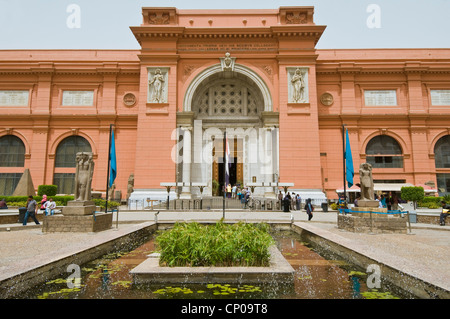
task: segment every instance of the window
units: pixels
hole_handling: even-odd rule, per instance
[[[0,173],[0,194],[7,196],[9,196],[13,194],[21,178],[23,173]]]
[[[450,135],[446,135],[438,140],[436,144],[434,149],[435,157],[435,167],[438,168],[450,168]]]
[[[25,148],[24,144],[21,139],[15,136],[11,135],[7,135],[0,138],[0,167],[24,167],[25,155]]]
[[[74,192],[75,173],[76,161],[76,154],[79,152],[91,152],[91,147],[88,141],[84,138],[80,136],[71,136],[64,139],[57,147],[55,159],[55,171],[53,180],[53,184],[58,186],[57,192],[61,194],[73,194]],[[67,169],[61,171],[61,168],[73,168],[73,172],[68,172]]]
[[[55,173],[54,176],[54,185],[57,185],[57,192],[60,194],[74,194],[75,190],[75,173]]]
[[[389,136],[384,135],[380,135],[375,137],[370,140],[366,148],[366,161],[371,164],[372,164],[373,168],[403,168],[403,159],[401,147],[395,139]]]
[[[450,174],[436,174],[437,180],[437,185],[439,196],[444,196],[450,194]]]
[[[64,139],[59,145],[56,151],[55,163],[55,167],[76,167],[76,153],[81,152],[91,152],[91,147],[89,143],[85,138],[78,136],[71,136]]]

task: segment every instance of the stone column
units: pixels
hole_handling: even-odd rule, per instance
[[[185,185],[189,185],[191,182],[191,133],[192,127],[182,127],[183,135],[183,153],[182,176],[182,180]],[[190,186],[183,186],[182,191],[180,198],[185,199],[191,199]]]
[[[264,148],[264,155],[265,157],[262,164],[264,168],[264,176],[263,178],[264,184],[268,184],[273,181],[274,163],[273,140],[274,136],[272,127],[266,127],[261,131],[265,133],[263,137],[262,136]],[[264,187],[264,196],[270,198],[276,198],[273,187]]]

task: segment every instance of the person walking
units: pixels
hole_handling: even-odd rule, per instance
[[[447,205],[445,201],[441,201],[442,211],[440,215],[440,226],[445,226],[445,222],[446,218],[450,212],[450,205]]]
[[[36,217],[37,212],[39,207],[37,203],[33,198],[33,196],[29,195],[27,201],[27,210],[24,217],[23,224],[24,226],[28,224],[27,223],[28,217],[31,217],[38,226],[40,224]]]
[[[301,209],[301,198],[299,194],[296,194],[296,210],[300,211]]]
[[[311,203],[311,199],[309,198],[306,200],[305,209],[308,216],[308,221],[310,221],[312,219],[313,215],[314,208],[312,204]]]

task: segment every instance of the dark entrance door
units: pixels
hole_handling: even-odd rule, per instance
[[[237,169],[237,158],[235,157],[233,158],[232,159],[232,163],[230,163],[230,173],[229,182],[232,186],[236,184],[237,180],[237,173],[236,175]],[[218,164],[218,179],[220,186],[220,195],[223,196],[223,191],[222,193],[224,182],[224,177],[225,179],[224,172],[224,162],[222,157]]]

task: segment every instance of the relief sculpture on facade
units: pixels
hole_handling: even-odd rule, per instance
[[[295,70],[291,69],[289,73],[288,71],[289,81],[290,91],[289,98],[289,102],[294,103],[308,103],[307,86],[307,78],[306,80],[307,73],[307,69],[296,68]]]
[[[149,69],[149,84],[148,82],[149,90],[149,94],[148,103],[166,103],[166,91],[167,85],[166,76],[166,72],[163,72],[161,68],[157,68],[153,73]]]

